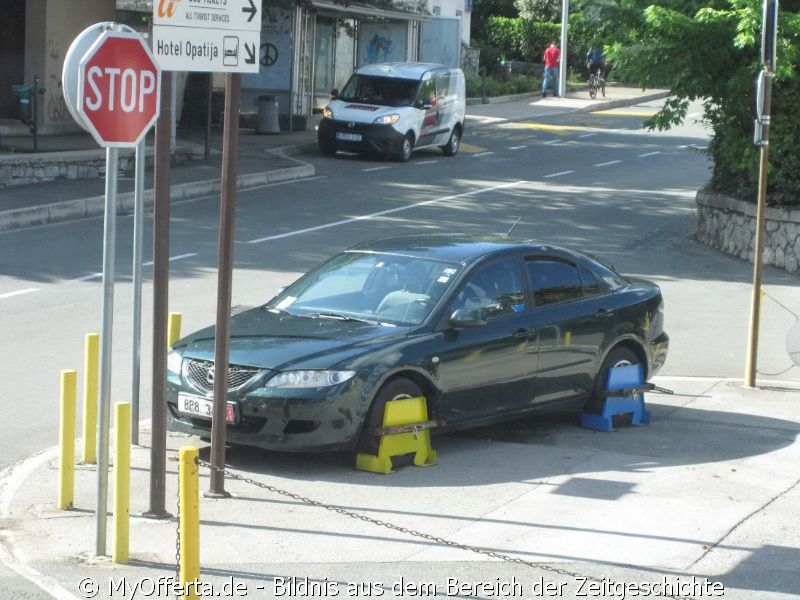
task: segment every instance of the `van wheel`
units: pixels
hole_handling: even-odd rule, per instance
[[[460,128],[456,127],[452,132],[447,144],[441,147],[444,155],[450,157],[454,156],[458,153],[460,146],[461,132]]]
[[[403,162],[407,162],[410,158],[413,150],[414,144],[413,136],[409,133],[404,137],[403,141],[400,146],[399,151],[396,156],[396,160]]]

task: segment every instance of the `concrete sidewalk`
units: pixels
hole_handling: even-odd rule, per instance
[[[0,189],[0,232],[19,228],[101,215],[104,210],[104,180],[102,176],[91,179],[59,180],[35,184],[10,186]],[[586,91],[578,91],[558,98],[527,95],[494,99],[488,104],[470,104],[467,108],[467,126],[464,140],[469,141],[470,130],[502,122],[549,116],[571,112],[598,110],[635,104],[665,97],[668,92],[661,90],[647,91],[621,86],[608,86],[607,97],[590,100]],[[237,184],[240,188],[314,176],[314,166],[296,158],[297,153],[316,148],[316,132],[313,126],[303,131],[285,132],[275,135],[259,135],[253,130],[239,130],[239,164]],[[173,166],[171,170],[171,201],[220,193],[222,135],[218,127],[211,136],[208,160],[202,160],[207,150],[203,132],[190,132],[178,138],[176,144],[182,155],[191,155],[195,158]],[[104,150],[97,147],[88,135],[40,138],[39,148],[54,150],[40,155],[52,158],[54,154],[61,154],[66,161],[73,152],[95,152],[99,161],[104,155]],[[131,211],[133,207],[133,177],[123,176],[119,178],[118,208],[122,211]],[[25,149],[31,145],[30,139],[5,136],[1,143]],[[11,165],[19,158],[31,159],[30,153],[0,155],[0,167]],[[152,169],[146,169],[145,204],[152,205]],[[147,152],[152,156],[152,138]]]
[[[796,510],[800,504],[798,388],[782,387],[749,389],[727,379],[660,377],[654,382],[675,394],[648,393],[652,424],[603,432],[580,428],[575,414],[532,418],[513,424],[433,437],[440,464],[429,468],[404,467],[388,477],[355,470],[352,455],[296,456],[236,447],[227,451],[226,499],[207,499],[209,468],[200,466],[200,565],[204,590],[222,597],[368,597],[367,589],[386,598],[435,595],[410,591],[433,583],[437,597],[588,597],[607,598],[638,597],[672,597],[770,600],[800,598],[800,532]],[[210,460],[207,446],[195,438],[169,434],[166,491],[167,520],[151,520],[140,516],[149,509],[149,431],[145,430],[132,454],[130,562],[124,566],[95,555],[96,466],[79,464],[75,479],[75,507],[57,511],[58,455],[54,447],[17,465],[0,479],[0,501],[4,562],[31,582],[47,598],[132,598],[119,590],[139,585],[139,597],[168,598],[176,563],[177,450],[184,445],[200,445],[202,462]],[[113,523],[108,519],[107,553],[114,547]]]

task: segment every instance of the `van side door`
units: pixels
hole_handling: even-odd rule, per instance
[[[449,86],[449,71],[442,69],[428,73],[421,83],[418,107],[424,110],[424,119],[416,146],[427,146],[445,143],[447,139],[444,134],[449,133],[445,117],[447,93]]]

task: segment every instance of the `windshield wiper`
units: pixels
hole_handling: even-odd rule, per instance
[[[316,318],[331,319],[350,322],[370,323],[370,321],[364,319],[358,318],[348,315],[332,312],[317,312],[313,313],[310,313],[306,316]]]

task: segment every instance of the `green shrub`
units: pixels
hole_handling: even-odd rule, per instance
[[[490,74],[485,77],[470,75],[466,75],[466,91],[467,97],[474,98],[485,98],[534,92],[541,87],[541,78],[526,75],[516,74],[504,81]]]

